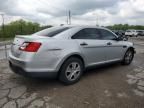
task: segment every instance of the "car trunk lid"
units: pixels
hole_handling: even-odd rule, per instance
[[[35,36],[21,35],[16,35],[16,36],[13,42],[11,47],[11,51],[12,55],[16,57],[20,57],[20,55],[25,51],[20,50],[20,48],[23,44],[25,42],[37,42],[41,39],[49,38],[50,37],[39,36]]]

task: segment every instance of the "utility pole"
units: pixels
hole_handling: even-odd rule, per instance
[[[5,41],[5,36],[4,38],[5,34],[4,21],[4,14],[2,14],[4,13],[0,14],[2,18],[2,28],[3,34],[2,32],[3,37],[2,35],[3,41]],[[5,56],[7,60],[7,49],[6,42],[4,42],[5,50]]]
[[[96,26],[99,26],[99,20],[98,22],[99,18],[98,20],[98,15],[94,13],[92,14],[96,16]]]
[[[98,14],[96,17],[96,26],[99,26],[98,21]]]
[[[69,9],[68,16],[69,25],[71,25],[71,11]]]
[[[22,36],[23,32],[22,21],[21,23],[20,21],[20,32],[22,33],[20,33]]]
[[[4,14],[0,14],[2,18],[2,32],[3,34],[1,35],[4,35]],[[2,36],[2,38],[3,38],[3,37]]]
[[[66,22],[67,26],[69,23],[69,19],[67,13],[66,15]]]

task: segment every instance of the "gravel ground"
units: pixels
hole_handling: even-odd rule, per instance
[[[87,70],[84,74],[81,80],[77,83],[73,85],[69,86],[65,86],[56,80],[40,79],[36,79],[26,78],[15,74],[15,73],[11,72],[8,66],[8,62],[5,60],[0,60],[0,107],[5,108],[143,108],[144,106],[144,50],[143,52],[144,46],[140,45],[136,46],[137,53],[132,64],[128,66],[123,66],[119,63],[95,68],[96,69]]]

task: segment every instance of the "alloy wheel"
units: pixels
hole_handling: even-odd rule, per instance
[[[65,70],[65,74],[68,80],[71,81],[75,80],[79,77],[81,70],[80,64],[77,62],[74,62],[70,63],[67,67],[66,72]]]

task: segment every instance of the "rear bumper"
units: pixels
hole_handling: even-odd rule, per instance
[[[19,66],[17,66],[11,63],[11,61],[9,61],[9,66],[12,71],[17,74],[27,77],[40,78],[47,78],[52,79],[57,77],[57,73],[59,72],[27,72],[22,68]]]

